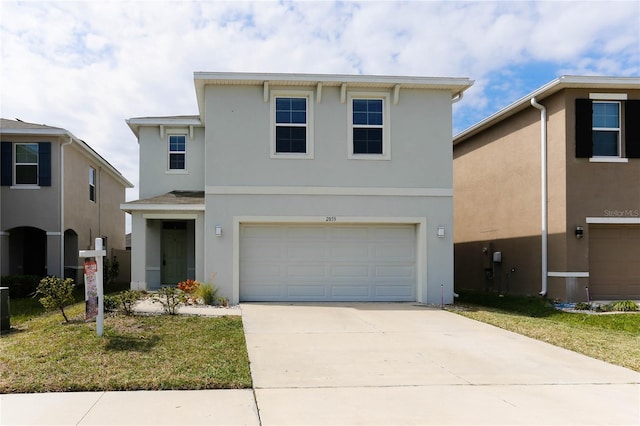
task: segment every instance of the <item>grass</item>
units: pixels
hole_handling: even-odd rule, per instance
[[[159,315],[149,316],[106,316],[104,326],[104,337],[96,337],[95,324],[83,322],[84,303],[78,303],[66,309],[71,322],[65,324],[59,311],[30,317],[26,315],[12,319],[12,324],[17,330],[0,337],[0,393],[19,393],[65,391],[244,388],[252,387],[241,317],[208,317]],[[30,303],[11,300],[12,310],[21,303]]]
[[[640,372],[640,314],[635,313],[598,314],[570,313],[557,310],[540,298],[512,296],[499,297],[493,294],[461,292],[460,297],[453,309],[461,315],[577,352]]]

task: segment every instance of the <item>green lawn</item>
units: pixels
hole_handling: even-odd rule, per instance
[[[66,309],[70,322],[65,324],[59,311],[31,317],[27,316],[12,318],[13,331],[0,337],[0,393],[119,390],[249,388],[251,384],[249,365],[241,318],[232,316],[215,318],[207,317],[158,315],[148,316],[106,316],[104,324],[104,337],[96,337],[95,324],[83,322],[84,303],[78,303]]]
[[[540,298],[511,296],[500,297],[492,294],[461,292],[460,297],[451,310],[461,315],[540,340],[614,364],[640,371],[640,313],[617,313],[595,314],[562,312],[554,308]]]

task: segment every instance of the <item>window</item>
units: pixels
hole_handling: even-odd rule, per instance
[[[96,171],[93,167],[89,167],[89,199],[94,202],[96,201]]]
[[[640,158],[640,121],[636,118],[640,116],[640,100],[628,100],[626,94],[620,93],[609,94],[599,93],[590,93],[590,99],[575,99],[575,134],[576,158],[588,158],[594,162],[627,162],[629,158]]]
[[[592,135],[593,147],[592,156],[620,156],[620,102],[593,102],[592,107],[592,121],[593,131]]]
[[[186,135],[169,135],[169,159],[168,166],[169,170],[186,170]]]
[[[272,129],[271,158],[313,158],[313,144],[311,127],[312,111],[312,92],[286,93],[274,92],[272,98]]]
[[[348,110],[350,127],[349,132],[349,158],[356,159],[360,158],[379,159],[390,159],[390,154],[389,147],[388,98],[385,94],[381,95],[373,95],[351,94],[349,98]]]
[[[15,185],[38,185],[38,144],[35,143],[23,144],[15,144]]]

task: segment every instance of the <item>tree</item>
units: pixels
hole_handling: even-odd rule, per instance
[[[36,294],[43,295],[39,300],[46,310],[52,310],[60,309],[66,323],[69,321],[64,311],[64,307],[68,306],[74,303],[73,291],[74,287],[74,282],[72,278],[63,279],[53,276],[49,276],[42,279],[38,285]]]

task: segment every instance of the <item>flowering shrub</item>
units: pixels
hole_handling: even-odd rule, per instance
[[[193,294],[197,290],[200,285],[201,284],[197,281],[190,279],[188,279],[179,283],[178,284],[178,288],[188,294]]]

